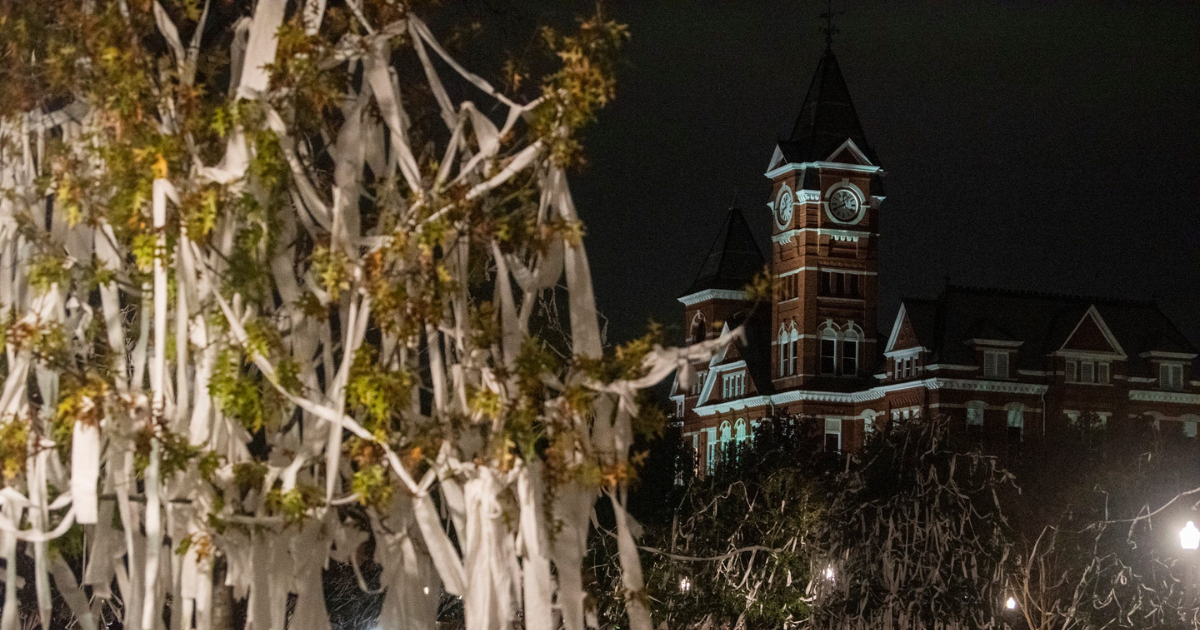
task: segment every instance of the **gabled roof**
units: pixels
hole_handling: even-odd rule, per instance
[[[877,157],[867,141],[837,60],[831,48],[827,48],[820,60],[790,137],[779,143],[779,148],[789,163],[798,163],[829,160],[848,140],[874,165],[880,164]]]
[[[703,262],[697,277],[684,295],[689,295],[710,289],[738,290],[744,288],[765,266],[765,259],[741,211],[736,208],[731,208],[713,244]]]
[[[1148,352],[1196,353],[1195,348],[1154,302],[1123,300],[947,285],[937,300],[907,299],[903,301],[903,314],[911,322],[922,345],[931,351],[930,363],[973,365],[975,361],[974,350],[967,341],[974,339],[1022,341],[1015,366],[1022,369],[1042,369],[1045,356],[1060,351],[1077,332],[1095,327],[1112,340],[1116,353],[1126,352],[1130,374],[1148,374],[1148,364],[1138,355]]]

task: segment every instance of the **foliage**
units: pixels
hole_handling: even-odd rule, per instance
[[[328,560],[353,564],[366,542],[378,553],[382,627],[432,627],[438,613],[426,588],[466,596],[465,572],[474,593],[460,605],[469,626],[490,627],[559,614],[572,629],[583,625],[580,547],[550,542],[560,536],[588,539],[591,507],[602,490],[619,505],[641,462],[628,437],[660,430],[663,416],[639,392],[667,376],[681,355],[652,335],[615,348],[604,348],[584,245],[585,230],[571,199],[565,168],[583,164],[581,133],[615,96],[617,55],[629,33],[599,10],[567,29],[541,28],[536,36],[538,64],[504,93],[457,62],[433,31],[454,31],[455,13],[418,0],[328,3],[311,0],[50,0],[0,4],[0,281],[4,392],[0,405],[0,474],[28,503],[5,501],[6,516],[33,553],[34,617],[46,625],[63,600],[84,628],[95,622],[84,593],[108,600],[104,619],[133,629],[161,616],[175,628],[209,629],[211,617],[176,615],[210,600],[223,611],[236,593],[264,628],[297,619],[328,620],[320,578]],[[73,517],[87,534],[82,586],[55,581],[63,599],[53,599],[40,534]],[[621,560],[629,593],[641,592],[636,554]],[[537,588],[513,597],[524,567],[542,567]],[[503,576],[470,564],[484,556],[515,573]],[[0,613],[0,630],[15,630],[15,605]],[[646,610],[630,606],[630,625],[647,628]],[[232,590],[210,582],[225,566]]]

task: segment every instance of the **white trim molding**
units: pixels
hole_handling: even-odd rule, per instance
[[[823,235],[827,236],[836,241],[857,242],[860,240],[868,239],[874,236],[872,232],[860,230],[837,229],[831,228],[814,228],[806,227],[804,228],[795,228],[772,235],[771,239],[773,243],[780,244],[790,243],[794,237],[807,232],[814,232],[819,236]]]
[[[1022,341],[1013,341],[978,338],[972,338],[963,341],[964,345],[984,346],[1002,348],[1018,348],[1025,343]]]
[[[1058,351],[1052,354],[1059,356],[1075,356],[1084,355],[1084,357],[1101,355],[1112,356],[1118,356],[1122,359],[1128,358],[1126,353],[1114,335],[1093,304],[1089,308],[1076,324]],[[1106,341],[1110,346],[1112,352],[1082,352],[1064,348],[1072,339],[1085,319],[1090,316],[1098,327]]]
[[[833,169],[862,173],[878,173],[883,171],[882,167],[871,165],[858,165],[846,163],[823,161],[818,161],[798,163],[794,162],[783,163],[784,157],[781,151],[777,145],[768,169],[764,176],[772,179],[791,172],[800,171],[811,167]],[[857,146],[853,147],[857,150]]]
[[[946,369],[946,370],[965,371],[979,371],[981,368],[977,365],[962,365],[956,364],[936,363],[927,365],[926,369],[930,371],[934,371]]]
[[[963,391],[990,392],[1036,396],[1044,395],[1048,389],[1048,385],[1007,382],[958,379],[929,378],[920,380],[888,384],[856,392],[839,392],[797,389],[768,395],[761,395],[697,406],[693,410],[698,416],[705,417],[747,409],[800,402],[855,404],[876,401],[890,393],[915,389],[941,389]],[[1200,395],[1196,395],[1161,392],[1149,392],[1156,394],[1171,394],[1179,396],[1194,396],[1200,403]]]
[[[1000,393],[1034,395],[1042,395],[1046,393],[1049,385],[1020,383],[1003,381],[985,380],[949,379],[935,378],[927,380],[930,389],[943,389],[963,391],[992,392]]]
[[[711,289],[701,291],[680,297],[677,300],[687,306],[691,306],[704,301],[715,300],[748,301],[749,297],[748,292],[741,290]]]
[[[1200,405],[1200,394],[1195,394],[1176,392],[1149,390],[1129,390],[1129,401],[1181,404]]]
[[[1139,354],[1140,357],[1148,359],[1154,359],[1182,361],[1194,360],[1198,355],[1194,353],[1186,353],[1159,351],[1150,351]]]

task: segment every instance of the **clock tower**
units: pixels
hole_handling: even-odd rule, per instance
[[[883,197],[881,181],[883,171],[864,134],[834,53],[828,47],[820,60],[790,137],[778,143],[765,175],[772,181],[772,194],[767,204],[772,217],[770,265],[776,288],[772,310],[772,382],[776,391],[803,389],[849,391],[860,387],[875,374],[878,345],[876,320],[878,287],[878,216]]]

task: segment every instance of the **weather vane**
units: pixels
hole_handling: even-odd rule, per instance
[[[826,22],[825,26],[822,30],[825,34],[826,43],[828,48],[832,46],[833,36],[840,31],[834,26],[833,21],[836,16],[841,15],[842,12],[834,12],[832,9],[832,0],[827,0],[827,10],[818,16]]]

